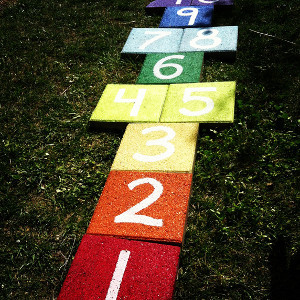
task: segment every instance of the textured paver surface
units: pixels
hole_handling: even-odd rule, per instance
[[[184,29],[184,32],[182,37],[180,46],[179,51],[182,52],[196,51],[213,52],[234,52],[237,50],[238,30],[238,26],[222,26],[220,27],[194,28],[188,28]]]
[[[195,155],[195,150],[197,139],[199,124],[195,123],[169,123],[165,124],[129,124],[127,127],[119,148],[112,166],[112,170],[129,170],[146,171],[181,172],[192,173],[194,165]]]
[[[91,235],[84,235],[71,266],[58,298],[58,300],[69,300],[78,299],[82,300],[101,299],[133,299],[138,300],[151,299],[172,299],[179,259],[180,247],[168,245],[121,239]]]
[[[194,27],[211,26],[212,18],[214,7],[213,5],[207,5],[205,6],[199,6],[177,7],[167,7],[164,13],[159,26],[160,28],[169,27]]]
[[[182,243],[185,230],[185,226],[192,180],[192,174],[125,171],[111,171],[104,188],[87,231],[87,233],[131,238],[143,240],[152,240],[168,242]]]
[[[230,123],[234,121],[235,92],[236,82],[216,82],[208,83],[204,83],[178,84],[171,84],[168,91],[167,97],[165,101],[160,121],[163,122],[197,122]]]
[[[140,84],[144,83],[151,84],[161,84],[178,83],[199,82],[203,63],[204,53],[202,52],[191,52],[187,53],[165,53],[149,54],[147,55],[137,81]]]
[[[183,33],[183,29],[175,28],[133,28],[130,33],[126,42],[122,50],[122,53],[134,53],[138,54],[157,53],[165,53],[178,52],[179,47],[181,39]]]

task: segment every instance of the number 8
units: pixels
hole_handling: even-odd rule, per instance
[[[220,43],[221,45],[222,40],[217,36],[219,32],[217,29],[202,29],[197,32],[197,37],[196,37],[190,41],[190,45],[194,48],[208,49],[217,47]],[[213,43],[209,45],[199,45],[196,43],[200,40],[205,40],[208,39],[213,40]]]

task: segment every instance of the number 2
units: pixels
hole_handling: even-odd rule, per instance
[[[155,179],[151,178],[142,178],[131,182],[128,186],[130,190],[134,189],[136,186],[144,184],[150,184],[153,186],[154,190],[149,196],[137,204],[121,214],[114,218],[115,223],[138,223],[146,225],[152,226],[163,227],[163,219],[156,219],[148,216],[142,215],[137,215],[137,213],[155,202],[160,197],[163,192],[163,186],[160,182]]]

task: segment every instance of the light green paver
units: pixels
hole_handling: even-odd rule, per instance
[[[195,151],[197,139],[199,124],[195,123],[147,124],[129,124],[126,130],[112,166],[112,170],[125,170],[146,171],[179,172],[192,173],[193,171],[195,156]]]
[[[214,82],[212,83],[176,84],[170,85],[161,116],[160,122],[194,122],[205,123],[203,122],[212,123],[229,123],[233,122],[234,118],[235,88],[237,83],[233,82]]]
[[[140,74],[138,78],[137,83],[142,84],[142,83],[153,84],[166,83],[164,84],[177,83],[182,83],[199,82],[203,63],[204,52],[190,52],[188,53],[169,53],[149,54],[147,55]]]
[[[112,84],[108,84],[105,89],[89,121],[94,123],[101,122],[158,122],[164,101],[167,93],[168,87],[167,85],[132,85]]]

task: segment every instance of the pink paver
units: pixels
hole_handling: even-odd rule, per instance
[[[108,300],[121,299],[141,300],[148,299],[172,299],[178,266],[180,247],[176,246],[114,238],[91,235],[85,235],[82,240],[62,288],[59,295],[58,300],[72,300],[76,299],[81,300],[104,299]]]

